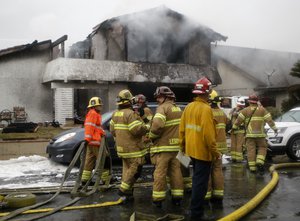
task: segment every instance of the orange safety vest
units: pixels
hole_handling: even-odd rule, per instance
[[[86,116],[85,123],[84,121],[85,133],[85,140],[88,141],[89,145],[94,146],[100,146],[101,138],[101,136],[105,134],[105,133],[101,126],[102,119],[101,115],[94,110],[95,109],[90,109]]]

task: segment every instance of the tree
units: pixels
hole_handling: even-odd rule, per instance
[[[284,112],[294,107],[299,106],[300,102],[300,86],[298,85],[292,86],[294,87],[289,88],[289,98],[283,101],[281,105],[282,105],[282,111]],[[290,72],[290,75],[296,77],[300,78],[300,60],[298,60],[294,65]]]
[[[294,65],[290,72],[290,75],[295,77],[299,77],[300,79],[300,60],[298,60]]]

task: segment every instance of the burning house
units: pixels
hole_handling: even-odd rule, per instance
[[[160,85],[169,85],[177,95],[177,101],[189,101],[191,88],[196,80],[203,76],[209,77],[216,85],[221,83],[221,79],[217,71],[211,65],[211,42],[224,41],[228,38],[207,27],[194,23],[181,14],[162,6],[152,9],[109,19],[96,26],[86,40],[77,43],[72,46],[69,53],[72,58],[65,59],[59,58],[48,63],[43,78],[43,84],[50,84],[54,92],[55,119],[62,121],[68,117],[72,117],[75,111],[80,115],[84,115],[88,99],[93,96],[99,96],[103,99],[105,111],[115,109],[115,97],[121,89],[129,88],[134,94],[144,93],[151,102],[156,87]]]

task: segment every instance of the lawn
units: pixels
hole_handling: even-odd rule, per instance
[[[70,128],[64,129],[60,127],[54,127],[50,126],[46,127],[42,126],[39,126],[35,132],[29,133],[0,133],[0,139],[5,140],[18,140],[37,139],[50,139],[56,135]]]

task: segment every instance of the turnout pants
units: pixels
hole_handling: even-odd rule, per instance
[[[133,186],[135,182],[139,177],[141,173],[142,169],[142,166],[145,162],[145,158],[143,157],[139,157],[135,158],[123,158],[122,161],[123,166],[122,171],[122,181],[119,190],[119,195],[133,195]]]
[[[264,137],[260,138],[246,138],[247,156],[248,160],[248,164],[250,171],[256,171],[257,168],[255,167],[258,165],[264,165],[267,151],[267,145],[266,141]]]
[[[233,161],[240,162],[243,160],[243,146],[245,134],[243,133],[237,133],[235,134],[231,134],[231,156]]]
[[[181,172],[180,163],[176,158],[177,152],[162,152],[154,154],[151,158],[152,163],[156,165],[155,166],[153,188],[152,198],[154,202],[163,201],[166,197],[166,192],[167,184],[166,177],[168,176],[170,179],[171,194],[173,199],[183,199],[183,180]]]
[[[82,182],[85,182],[89,180],[91,176],[92,172],[93,168],[94,169],[96,161],[98,156],[99,150],[99,148],[101,147],[88,145],[87,148],[86,157],[83,171],[81,179]],[[110,169],[109,160],[105,160],[104,169],[102,172],[101,179],[104,183],[107,180],[110,174]]]
[[[208,200],[212,198],[217,199],[223,199],[224,193],[224,178],[222,168],[222,159],[218,159],[212,162],[211,171],[208,184],[208,189],[205,199]]]

